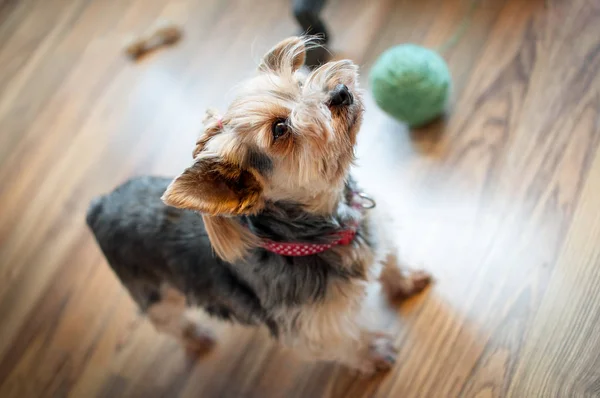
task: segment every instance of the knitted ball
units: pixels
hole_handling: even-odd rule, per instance
[[[391,48],[384,52],[375,63],[370,73],[370,85],[376,102],[381,109],[398,120],[406,123],[411,127],[419,127],[440,116],[445,110],[450,95],[451,83],[451,75],[445,62],[439,54],[431,50],[412,44],[406,44]]]

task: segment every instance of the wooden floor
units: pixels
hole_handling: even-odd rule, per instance
[[[335,365],[304,363],[270,341],[265,331],[218,324],[219,345],[204,358],[189,358],[172,339],[157,334],[143,318],[108,267],[83,222],[88,200],[136,174],[173,175],[187,165],[205,107],[225,107],[233,85],[250,73],[264,49],[298,30],[290,15],[289,0],[0,0],[0,397],[434,397],[600,397],[600,1],[594,0],[480,0],[465,37],[446,54],[455,80],[453,107],[447,120],[412,134],[380,112],[370,98],[358,149],[360,160],[356,173],[365,189],[392,205],[405,262],[428,269],[437,277],[433,289],[395,309],[381,301],[380,323],[396,336],[401,355],[391,373],[364,380]],[[332,46],[337,57],[349,57],[363,66],[363,76],[379,53],[393,44],[411,41],[432,47],[439,46],[458,28],[472,0],[332,0],[324,13],[334,35]],[[180,46],[152,55],[136,65],[125,58],[121,47],[129,34],[142,30],[161,17],[182,23],[186,36]]]

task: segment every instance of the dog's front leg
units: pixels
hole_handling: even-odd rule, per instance
[[[161,287],[160,300],[150,306],[147,310],[147,316],[157,330],[170,335],[179,340],[188,350],[200,353],[209,349],[215,342],[215,338],[212,331],[199,324],[188,316],[185,296],[177,290],[169,286],[165,285]]]
[[[376,372],[390,369],[394,365],[397,352],[394,346],[392,337],[382,332],[373,331],[361,326],[357,323],[351,322],[338,323],[340,318],[333,318],[326,324],[320,323],[302,331],[295,339],[295,347],[298,353],[308,359],[313,359],[337,362],[364,375],[371,375]]]
[[[392,254],[388,256],[383,265],[383,268],[379,277],[381,284],[389,299],[395,300],[408,298],[423,291],[431,282],[431,275],[423,271],[413,271],[403,270],[398,263],[397,256]]]
[[[397,354],[397,350],[394,346],[394,342],[391,336],[381,332],[362,330],[359,341],[353,342],[353,347],[349,353],[353,353],[347,357],[345,364],[351,368],[358,370],[362,374],[368,376],[373,374],[378,371],[385,371],[390,369],[395,363]]]

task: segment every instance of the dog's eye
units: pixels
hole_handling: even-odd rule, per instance
[[[274,139],[277,139],[283,136],[289,131],[289,127],[286,120],[280,119],[273,123],[272,128],[272,132]]]

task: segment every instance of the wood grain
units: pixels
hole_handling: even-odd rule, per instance
[[[396,309],[380,300],[378,323],[397,336],[400,357],[391,373],[364,380],[333,364],[303,362],[271,341],[265,331],[212,323],[220,339],[217,348],[202,358],[190,358],[170,338],[156,333],[142,317],[106,264],[83,222],[88,200],[136,174],[172,175],[187,165],[205,107],[225,107],[232,86],[249,74],[262,52],[278,40],[296,32],[288,1],[200,0],[25,0],[0,2],[0,262],[0,397],[489,397],[600,397],[600,266],[598,205],[600,196],[600,3],[590,0],[481,0],[465,37],[445,54],[456,82],[451,111],[445,120],[411,133],[378,110],[367,92],[367,115],[357,148],[359,181],[382,202],[388,202],[405,262],[431,271],[437,279],[434,288]],[[363,79],[379,53],[393,44],[409,41],[439,47],[459,25],[471,1],[332,0],[323,15],[332,29],[335,57],[350,57],[363,66]],[[121,51],[129,35],[141,32],[160,18],[178,21],[186,33],[181,44],[132,64]]]

